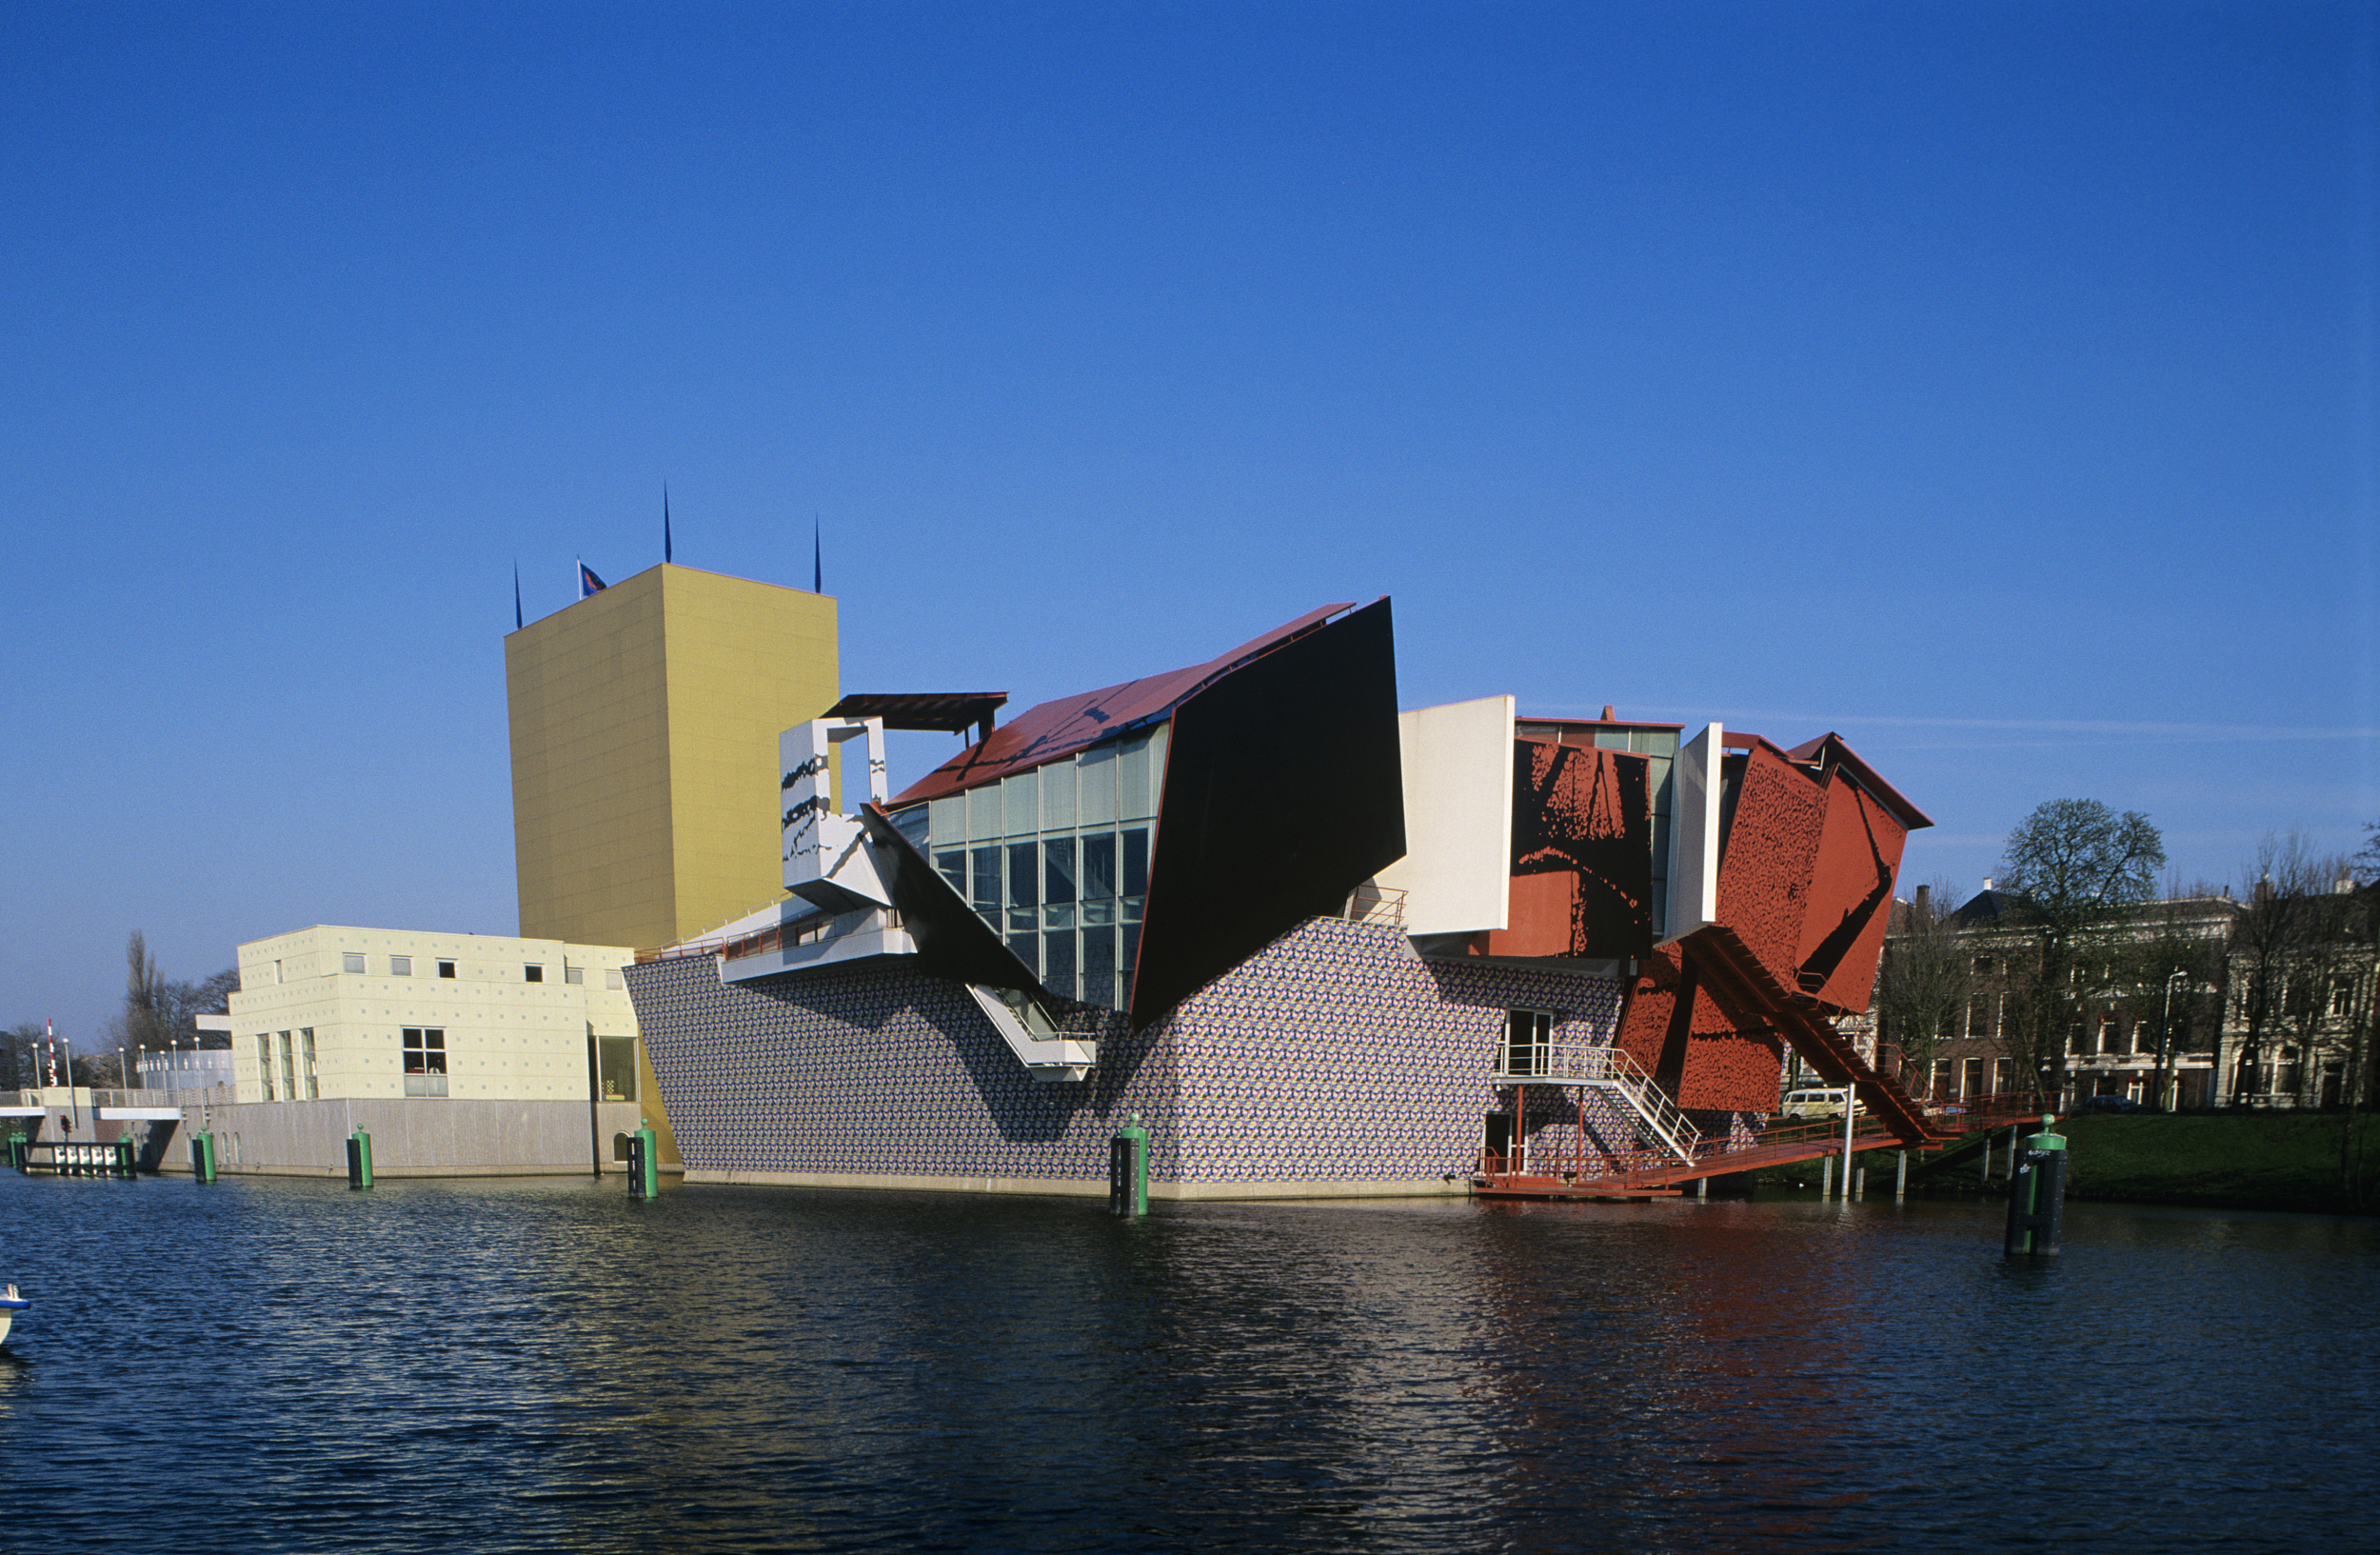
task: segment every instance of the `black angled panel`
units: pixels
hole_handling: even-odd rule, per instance
[[[1132,990],[1130,1020],[1137,1029],[1309,917],[1339,914],[1353,888],[1406,853],[1392,621],[1385,598],[1225,674],[1181,705],[1172,722],[1147,905]]]
[[[1036,977],[878,807],[870,804],[861,811],[880,867],[889,869],[888,886],[903,927],[918,945],[918,968],[929,974],[986,987],[1027,989],[1047,999]]]

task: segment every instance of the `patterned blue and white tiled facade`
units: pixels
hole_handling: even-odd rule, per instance
[[[684,1162],[695,1173],[1104,1181],[1109,1137],[1132,1111],[1151,1131],[1151,1178],[1179,1185],[1409,1183],[1469,1171],[1477,1161],[1483,1115],[1499,1106],[1491,1076],[1508,1008],[1552,1009],[1570,1035],[1610,1041],[1621,993],[1617,982],[1551,969],[1419,962],[1395,927],[1317,918],[1289,932],[1142,1032],[1106,1031],[1092,1077],[1075,1085],[1033,1082],[962,987],[884,963],[726,987],[708,957],[649,963],[627,969],[628,984]]]

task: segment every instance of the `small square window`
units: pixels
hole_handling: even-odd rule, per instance
[[[412,958],[408,955],[391,955],[389,959],[389,973],[393,976],[410,976],[412,972]]]
[[[576,967],[565,967],[565,985],[583,985],[585,981],[585,968]]]
[[[525,968],[525,981],[531,983],[542,983],[544,979],[544,969],[541,964],[526,964]]]
[[[456,963],[451,960],[440,960],[437,964],[437,975],[443,979],[453,979],[457,977]]]
[[[622,971],[618,968],[606,968],[605,973],[605,988],[613,990],[621,990],[625,988],[625,983]]]
[[[361,952],[343,952],[343,971],[347,973],[363,973],[367,971],[367,956]]]

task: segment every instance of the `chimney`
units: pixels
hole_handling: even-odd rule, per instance
[[[1920,885],[1915,888],[1914,904],[1915,913],[1921,920],[1928,916],[1930,902],[1930,887],[1926,885]]]
[[[1984,877],[1982,889],[1988,893],[1994,889],[1994,880],[1991,877]]]

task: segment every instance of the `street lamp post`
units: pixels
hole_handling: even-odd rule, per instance
[[[2170,1013],[2175,984],[2189,975],[2185,968],[2175,968],[2166,980],[2158,1040],[2157,1089],[2155,1103],[2158,1111],[2169,1111],[2170,1071]]]

